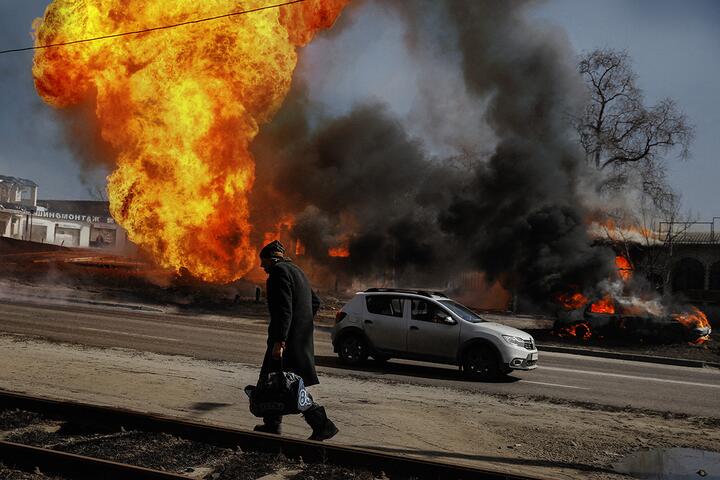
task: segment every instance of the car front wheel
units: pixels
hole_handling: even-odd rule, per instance
[[[344,337],[340,342],[338,350],[339,357],[342,362],[349,365],[357,365],[366,361],[368,357],[368,352],[367,341],[359,335],[355,334],[351,334]]]
[[[497,379],[501,374],[501,370],[500,361],[496,352],[491,348],[487,346],[471,347],[463,356],[462,365],[463,373],[469,378],[475,380],[488,381]]]

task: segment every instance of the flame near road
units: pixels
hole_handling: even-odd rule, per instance
[[[318,30],[331,26],[349,0],[307,0],[300,3],[212,21],[118,38],[37,50],[33,67],[36,89],[44,101],[59,109],[86,102],[94,102],[102,138],[117,150],[116,167],[107,182],[112,216],[127,229],[130,239],[148,249],[161,265],[179,270],[183,266],[194,275],[208,281],[227,282],[241,277],[255,265],[255,245],[251,246],[248,195],[254,183],[255,162],[248,149],[262,124],[268,122],[280,107],[288,91],[297,61],[297,47],[307,44]],[[37,46],[144,29],[268,6],[268,0],[237,3],[220,0],[55,0],[48,6],[43,19],[35,24]]]
[[[705,313],[691,305],[685,306],[680,312],[668,313],[668,307],[663,305],[660,298],[655,295],[648,298],[642,298],[635,296],[630,296],[614,298],[613,294],[607,293],[600,298],[593,301],[582,293],[572,291],[555,295],[555,301],[562,309],[569,311],[582,309],[589,304],[588,312],[598,314],[646,317],[653,316],[661,317],[669,315],[688,330],[701,330],[711,328]],[[584,321],[579,323],[559,327],[556,332],[559,336],[568,336],[589,340],[594,334],[590,323]],[[634,269],[630,261],[625,256],[619,255],[615,257],[615,263],[619,280],[625,284],[632,279]],[[691,342],[697,344],[705,343],[708,339],[708,335],[704,335]],[[616,302],[620,310],[616,313]]]
[[[710,327],[709,321],[704,313],[696,307],[692,306],[687,311],[674,314],[673,318],[687,328],[692,329],[705,329]],[[699,338],[693,343],[700,344],[706,342],[708,339],[707,335]]]

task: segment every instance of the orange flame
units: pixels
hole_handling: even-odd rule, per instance
[[[706,316],[702,311],[692,305],[689,311],[672,315],[674,319],[689,329],[700,328],[709,328],[710,326],[709,322]],[[697,339],[694,343],[703,343],[709,339],[705,336]]]
[[[562,327],[555,332],[558,336],[562,337],[566,337],[570,336],[579,338],[586,341],[592,338],[592,329],[590,324],[586,322],[582,322]]]
[[[590,312],[597,313],[614,314],[615,312],[614,302],[610,296],[606,296],[601,299],[594,302],[590,307]]]
[[[556,300],[564,309],[569,310],[574,310],[582,307],[588,302],[588,298],[582,294],[578,292],[575,293],[559,294],[556,296]]]
[[[621,226],[614,220],[610,218],[606,218],[604,213],[596,212],[595,218],[590,217],[590,235],[597,237],[603,237],[616,242],[622,242],[630,240],[642,243],[650,242],[654,242],[658,235],[650,229],[642,226],[634,225],[628,222],[624,222]]]
[[[296,240],[295,249],[295,255],[297,256],[301,256],[305,255],[305,247],[303,243],[299,240]]]
[[[340,246],[342,247],[337,247],[328,249],[328,255],[331,257],[342,258],[346,258],[350,256],[350,253],[348,248],[344,246]]]
[[[349,0],[307,0],[302,3],[200,23],[124,37],[37,50],[33,67],[36,89],[44,101],[58,109],[88,101],[94,102],[102,138],[117,150],[116,168],[107,181],[112,216],[126,229],[131,240],[149,250],[161,265],[179,270],[183,266],[196,276],[209,281],[228,282],[250,271],[256,260],[250,234],[248,195],[255,178],[254,160],[248,149],[260,126],[270,120],[279,108],[288,91],[297,61],[297,47],[307,44],[319,29],[330,27]],[[56,0],[48,6],[43,20],[35,23],[37,45],[44,45],[137,30],[225,14],[233,3],[222,0]],[[244,1],[235,11],[267,6],[268,1]]]
[[[619,277],[626,283],[632,276],[633,272],[633,268],[631,264],[627,258],[621,255],[615,256],[615,265],[616,265]]]

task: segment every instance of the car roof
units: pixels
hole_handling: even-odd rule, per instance
[[[400,294],[404,296],[421,297],[437,300],[447,300],[449,299],[444,293],[435,291],[393,288],[369,288],[364,291],[358,292],[355,295],[396,295]]]

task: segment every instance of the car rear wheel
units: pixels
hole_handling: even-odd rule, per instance
[[[340,360],[344,363],[350,365],[357,365],[366,361],[368,357],[368,351],[367,342],[360,335],[354,334],[347,334],[340,342],[338,346],[338,352]]]
[[[500,361],[496,352],[491,348],[487,346],[480,346],[471,348],[464,354],[462,364],[463,373],[469,378],[475,380],[487,381],[497,379],[501,374],[501,370]]]

